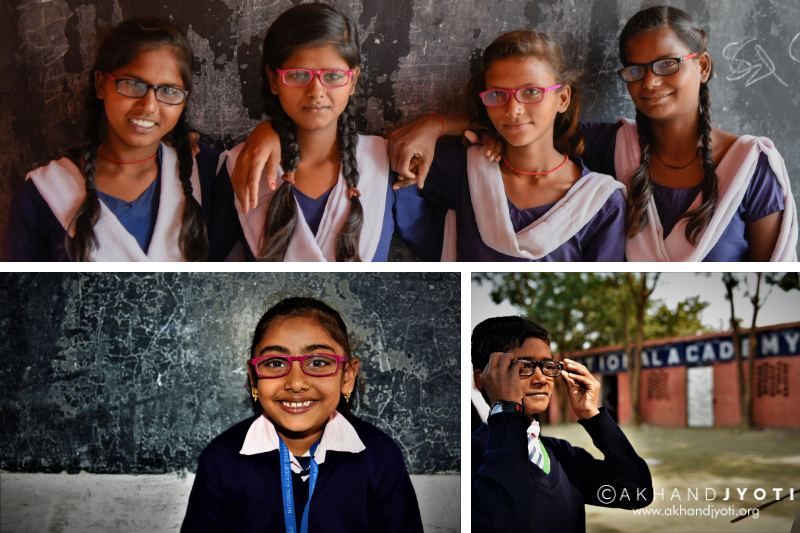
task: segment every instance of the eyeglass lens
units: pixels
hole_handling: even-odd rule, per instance
[[[499,106],[507,103],[512,91],[507,91],[495,90],[484,93],[482,99],[484,104],[488,106]],[[541,101],[543,96],[543,92],[540,89],[532,87],[529,87],[517,90],[516,95],[517,99],[522,103],[537,103]]]
[[[305,373],[312,376],[324,376],[336,373],[337,369],[337,361],[332,357],[321,354],[315,354],[306,358],[303,362],[302,367]],[[258,362],[258,373],[263,376],[272,377],[280,377],[290,372],[290,361],[283,357],[275,356],[263,359]]]
[[[670,58],[658,61],[652,64],[652,70],[657,75],[668,75],[673,74],[679,70],[680,66],[680,61]],[[633,65],[622,70],[623,79],[626,81],[636,81],[645,78],[647,66],[645,65]]]
[[[560,375],[562,367],[561,363],[552,361],[537,362],[533,361],[528,361],[522,360],[519,373],[520,377],[527,377],[533,375],[535,372],[537,364],[541,369],[544,376],[551,377],[556,377]]]
[[[139,98],[145,96],[149,89],[148,85],[140,81],[124,79],[125,80],[118,80],[117,86],[118,92],[124,96]],[[157,100],[163,103],[171,105],[176,105],[182,103],[186,97],[186,93],[182,90],[177,88],[166,86],[162,86],[157,88],[155,95]]]
[[[305,70],[289,70],[284,73],[283,79],[285,83],[290,86],[304,86],[310,84],[313,78],[313,73]],[[347,71],[337,70],[327,70],[320,73],[320,77],[321,81],[324,85],[337,87],[346,85],[349,79]]]

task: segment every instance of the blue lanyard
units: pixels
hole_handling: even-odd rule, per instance
[[[291,462],[291,457],[288,449],[283,440],[279,436],[280,444],[281,472],[281,481],[283,496],[284,519],[287,533],[297,533],[297,527],[293,497]],[[310,504],[318,474],[318,466],[314,457],[319,441],[310,448],[310,454],[312,457],[310,463],[310,477],[309,496],[303,513],[300,531],[302,533],[308,533],[308,520]]]

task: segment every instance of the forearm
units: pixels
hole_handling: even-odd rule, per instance
[[[604,455],[604,461],[594,461],[593,466],[587,469],[587,474],[584,495],[588,504],[634,509],[643,507],[652,502],[653,494],[651,474],[646,463],[636,452],[626,436],[603,407],[599,414],[589,419],[579,421],[592,438],[594,444]],[[597,490],[605,484],[613,486],[617,492],[617,498],[609,503],[597,501]],[[626,489],[629,497],[625,499],[621,497],[620,489]]]

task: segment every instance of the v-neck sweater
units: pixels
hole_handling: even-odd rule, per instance
[[[521,413],[499,413],[490,417],[487,423],[473,433],[471,440],[472,532],[556,532],[586,532],[584,504],[634,509],[648,506],[653,500],[652,481],[648,466],[636,453],[622,431],[603,407],[598,415],[579,422],[591,436],[594,444],[605,456],[604,460],[595,459],[590,453],[563,440],[543,436],[539,437],[550,459],[550,474],[546,473],[528,459],[526,431],[531,421]],[[616,497],[605,506],[599,499],[598,493],[605,484],[612,487]]]

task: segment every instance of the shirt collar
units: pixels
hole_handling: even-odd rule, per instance
[[[365,450],[365,446],[359,437],[356,431],[347,419],[339,411],[334,411],[328,420],[315,456],[316,463],[321,464],[325,461],[326,451],[334,451],[354,453],[358,453]],[[273,451],[279,449],[279,438],[273,423],[267,417],[265,413],[251,424],[242,447],[239,453],[243,455],[253,455]],[[302,470],[299,463],[295,457],[291,454],[292,471],[299,474]]]

